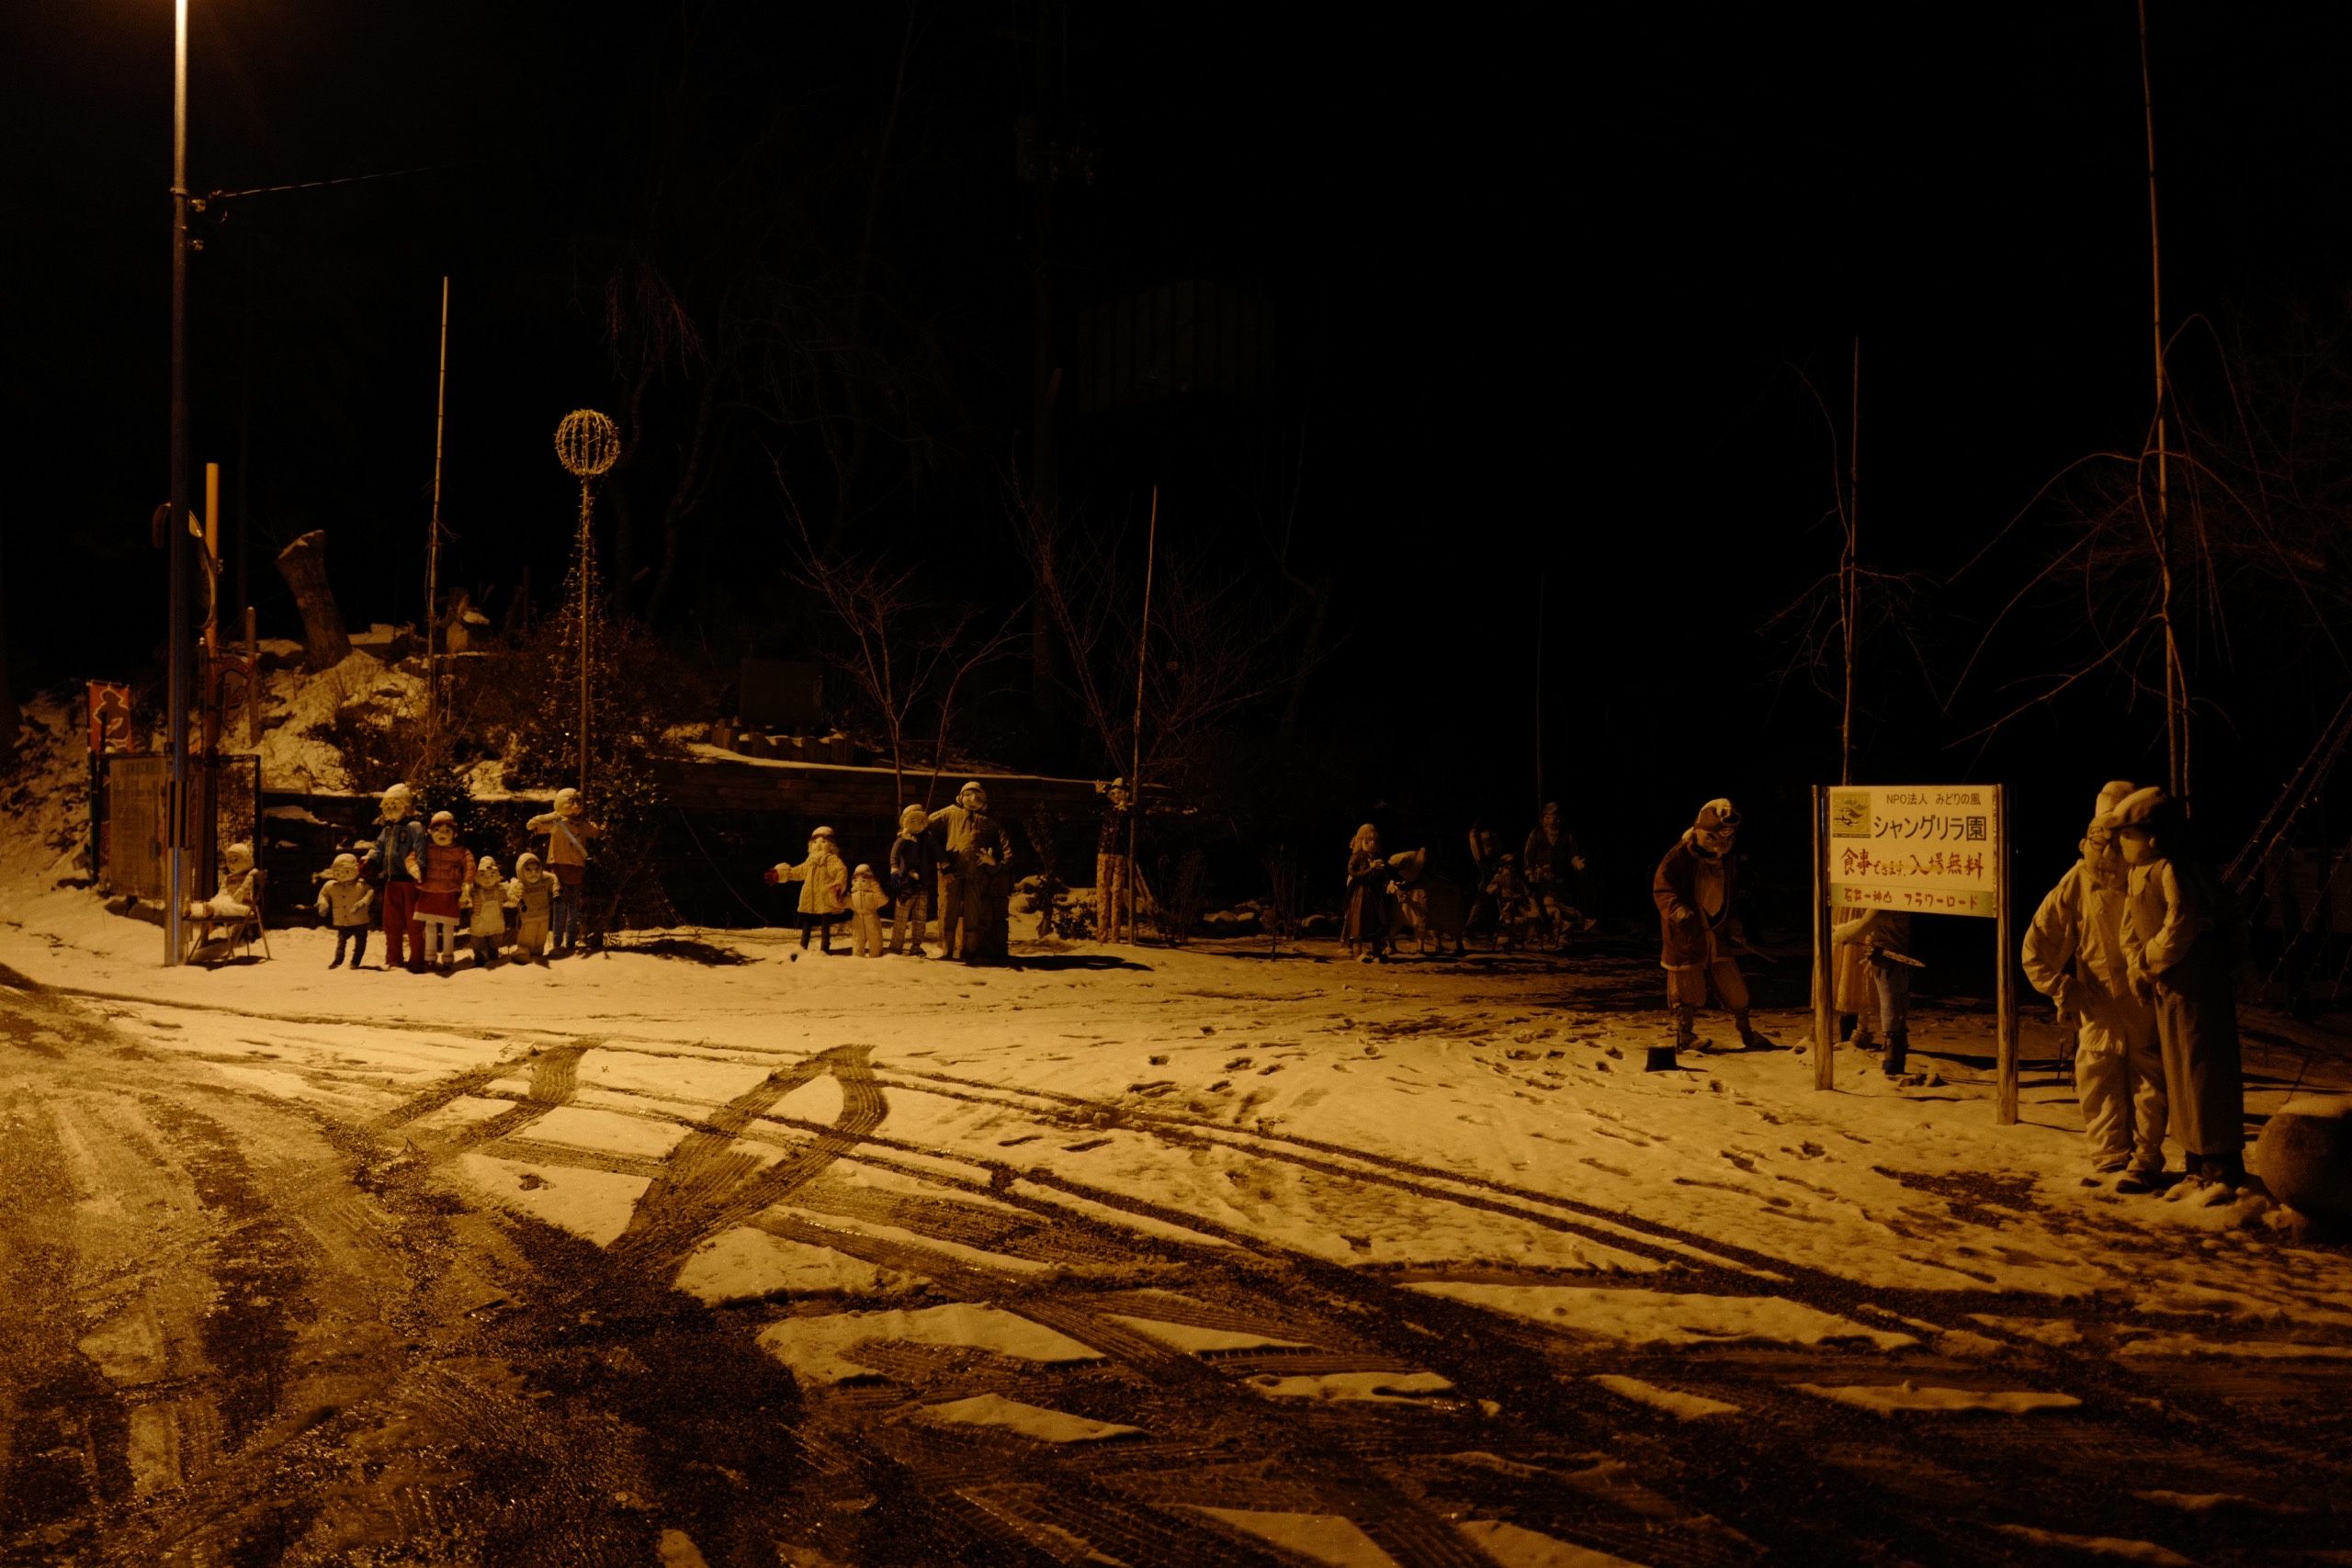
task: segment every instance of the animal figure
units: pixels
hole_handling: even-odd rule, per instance
[[[1396,876],[1398,903],[1414,938],[1418,951],[1425,954],[1433,947],[1442,956],[1450,940],[1453,957],[1466,954],[1465,933],[1470,902],[1463,886],[1431,863],[1425,847],[1398,852],[1389,856],[1389,865]]]

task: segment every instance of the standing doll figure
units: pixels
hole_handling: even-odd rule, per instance
[[[507,886],[494,859],[486,855],[479,859],[474,874],[464,890],[460,904],[469,912],[468,928],[477,969],[495,966],[506,932]]]
[[[1095,889],[1098,941],[1134,942],[1133,903],[1130,851],[1136,816],[1125,780],[1114,779],[1102,788],[1105,798],[1098,837]]]
[[[989,812],[986,790],[975,780],[961,786],[956,803],[931,817],[932,829],[939,843],[940,931],[944,957],[962,957],[968,964],[983,962],[998,870],[1010,863],[1010,839]]]
[[[1378,832],[1373,824],[1362,824],[1351,841],[1347,874],[1349,889],[1342,932],[1347,950],[1362,962],[1384,962],[1394,924],[1394,870],[1382,855]]]
[[[831,931],[846,914],[847,868],[836,851],[833,829],[821,826],[815,829],[808,844],[808,859],[798,866],[781,862],[764,874],[764,880],[775,886],[795,881],[802,885],[797,904],[801,950],[807,951],[812,930],[820,936],[820,952],[831,955]]]
[[[1497,945],[1500,949],[1515,952],[1540,931],[1543,922],[1541,911],[1521,876],[1515,854],[1507,852],[1499,854],[1483,891],[1493,909]]]
[[[324,877],[317,906],[320,917],[330,921],[336,933],[336,949],[330,969],[344,965],[347,951],[351,968],[356,971],[364,962],[374,890],[360,879],[358,858],[349,852],[338,854]]]
[[[1752,1028],[1748,990],[1733,953],[1744,942],[1736,907],[1736,875],[1730,855],[1740,817],[1729,800],[1719,798],[1702,807],[1693,825],[1660,862],[1653,879],[1653,898],[1661,917],[1662,966],[1666,971],[1675,1049],[1695,1046],[1693,1014],[1705,1004],[1711,987],[1721,1005],[1731,1012],[1743,1046],[1768,1050],[1772,1043]]]
[[[1471,868],[1471,896],[1464,921],[1464,936],[1485,936],[1491,945],[1496,942],[1500,920],[1500,913],[1491,886],[1502,857],[1496,834],[1482,824],[1474,824],[1466,835]]]
[[[396,784],[388,788],[381,796],[379,834],[363,857],[363,874],[382,884],[381,910],[387,968],[422,972],[424,967],[423,928],[415,915],[419,891],[414,869],[427,842],[424,826],[413,818],[413,794],[405,784]]]
[[[517,912],[515,944],[518,955],[543,967],[548,962],[548,944],[558,885],[535,852],[526,852],[517,858],[515,877],[506,886],[507,903]]]
[[[2171,1134],[2187,1154],[2189,1182],[2225,1192],[2243,1184],[2244,1096],[2233,968],[2236,955],[2220,887],[2205,866],[2188,852],[2185,821],[2176,802],[2161,788],[2137,791],[2116,808],[2111,818],[2123,859],[2132,869],[2121,931],[2129,988],[2154,1011],[2168,1094]]]
[[[2138,790],[2128,781],[2113,781],[2101,789],[2091,822],[2079,843],[2079,857],[2041,903],[2022,942],[2022,966],[2030,984],[2054,1002],[2060,1022],[2075,1030],[2075,1078],[2094,1172],[2114,1175],[2117,1193],[2150,1192],[2164,1168],[2168,1109],[2165,1064],[2154,1010],[2132,991],[2122,929],[2132,876],[2116,842],[2112,812]]]
[[[1588,866],[1573,833],[1566,827],[1558,803],[1545,803],[1522,848],[1521,869],[1530,891],[1553,935],[1555,947],[1565,950],[1569,933],[1589,930],[1595,922],[1584,910],[1583,874]]]
[[[552,927],[554,951],[558,956],[576,951],[581,936],[580,929],[589,859],[588,841],[604,835],[602,827],[585,818],[578,790],[568,787],[557,790],[552,811],[535,816],[526,822],[526,831],[548,836],[548,851],[544,862],[559,884]]]
[[[888,950],[892,953],[910,952],[914,957],[924,957],[922,943],[932,896],[938,871],[938,855],[927,833],[930,818],[924,807],[910,804],[900,812],[899,834],[891,845],[889,863],[889,889],[894,902]]]
[[[860,863],[851,876],[848,897],[851,915],[852,955],[871,958],[882,955],[881,911],[889,896],[869,865]]]
[[[1874,1002],[1886,1049],[1883,1071],[1891,1077],[1905,1072],[1907,1048],[1907,999],[1912,966],[1909,963],[1910,917],[1906,912],[1871,906],[1832,926],[1841,991],[1850,966],[1854,988],[1863,1005],[1857,1009],[1858,1023],[1850,1039],[1856,1048],[1868,1048],[1872,1043],[1868,1003]]]
[[[410,863],[418,886],[415,916],[424,930],[424,942],[412,967],[421,972],[428,962],[446,976],[454,971],[455,933],[460,919],[462,897],[474,869],[474,859],[456,840],[455,817],[447,810],[435,812],[430,821],[428,841]]]

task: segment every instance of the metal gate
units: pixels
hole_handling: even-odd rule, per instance
[[[156,754],[118,754],[105,759],[103,864],[98,871],[98,885],[107,892],[159,900],[166,895],[165,830],[170,781],[169,757]],[[238,841],[254,845],[259,808],[259,758],[251,754],[218,757],[209,768],[192,763],[188,773],[186,895],[201,897],[213,889],[220,848]]]

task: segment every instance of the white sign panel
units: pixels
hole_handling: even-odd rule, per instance
[[[1971,786],[1835,787],[1829,791],[1828,886],[1832,904],[1990,918],[1997,917],[1998,819],[1994,785]]]

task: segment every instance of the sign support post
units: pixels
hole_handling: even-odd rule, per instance
[[[1814,1032],[1814,1087],[1818,1090],[1835,1088],[1836,1016],[1830,945],[1827,790],[1817,784],[1813,789],[1813,882],[1812,919]]]
[[[1996,785],[1993,792],[1996,829],[1996,936],[1997,1125],[2014,1125],[2018,1119],[2018,1020],[2011,913],[2009,826],[2006,786]]]

